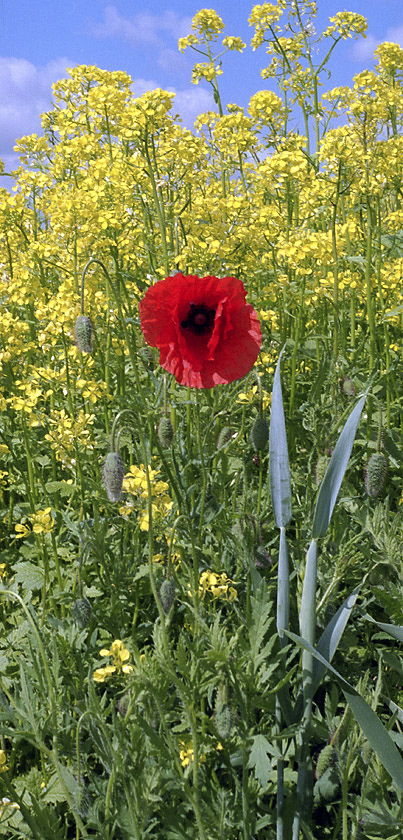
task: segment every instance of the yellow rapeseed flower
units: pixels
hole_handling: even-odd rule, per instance
[[[130,674],[133,670],[133,665],[127,664],[130,657],[130,653],[121,640],[118,639],[112,642],[110,649],[104,648],[100,650],[100,656],[108,656],[112,657],[113,664],[105,666],[95,670],[93,674],[93,679],[97,682],[103,682],[110,676],[114,674]]]

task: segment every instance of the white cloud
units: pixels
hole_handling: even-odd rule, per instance
[[[98,38],[118,38],[128,42],[133,45],[147,44],[162,48],[166,45],[160,33],[166,34],[176,39],[188,34],[191,30],[191,18],[177,15],[174,11],[167,10],[161,15],[154,15],[147,12],[140,12],[129,18],[122,16],[114,4],[108,4],[104,10],[104,18],[102,22],[94,24],[91,29],[91,34]]]
[[[43,112],[50,110],[52,103],[52,83],[68,76],[67,68],[75,65],[65,57],[55,60],[42,67],[37,67],[26,59],[0,57],[0,156],[4,163],[4,171],[9,172],[19,166],[19,160],[13,150],[16,140],[20,137],[34,133],[42,134],[40,117]],[[134,96],[139,97],[147,91],[162,87],[176,95],[172,105],[172,114],[179,114],[185,127],[192,129],[196,116],[207,110],[217,110],[211,93],[202,88],[194,87],[180,89],[170,86],[165,86],[160,80],[140,78],[133,79],[132,88]],[[13,180],[4,176],[0,176],[0,185],[11,189]]]
[[[16,139],[22,136],[41,131],[40,114],[49,109],[52,98],[52,83],[67,76],[66,68],[72,64],[67,58],[61,58],[50,62],[42,67],[37,67],[25,59],[0,57],[0,155],[3,159],[10,154]]]
[[[388,28],[386,36],[384,41],[388,41],[394,43],[396,43],[403,47],[403,26],[393,28]]]
[[[135,97],[140,97],[146,92],[161,87],[169,92],[173,92],[175,96],[172,103],[171,113],[174,114],[178,113],[182,120],[183,125],[188,128],[193,129],[195,120],[198,115],[208,110],[217,110],[214,101],[212,93],[200,87],[194,86],[190,88],[181,89],[171,86],[165,86],[159,82],[153,79],[135,78],[132,82],[131,88]]]
[[[372,62],[375,49],[382,43],[369,33],[365,39],[361,39],[354,43],[351,51],[353,58],[360,62]]]
[[[176,91],[175,88],[169,87],[166,90],[175,92],[175,98],[173,101],[172,111],[179,114],[183,121],[185,127],[193,129],[194,121],[199,114],[211,110],[217,111],[212,94],[202,88],[195,87]]]
[[[157,61],[158,66],[165,72],[171,74],[169,75],[175,74],[176,79],[184,77],[190,79],[192,67],[183,55],[177,50],[167,48],[165,49],[161,49],[158,56]]]
[[[367,35],[366,39],[361,39],[356,42],[355,43],[352,49],[352,55],[357,61],[364,62],[373,62],[374,54],[375,49],[382,43],[387,42],[396,43],[403,47],[403,26],[393,28],[389,28],[386,33],[385,37],[380,40],[375,38],[371,33]]]

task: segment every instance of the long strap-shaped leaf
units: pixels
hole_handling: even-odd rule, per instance
[[[361,586],[360,583],[345,600],[331,619],[322,634],[317,644],[317,651],[327,660],[331,662],[336,651],[345,628],[358,597]],[[315,693],[326,670],[325,666],[315,659],[313,671],[313,693]]]
[[[322,634],[316,646],[317,651],[327,660],[331,662],[344,632],[346,626],[357,600],[362,584],[359,584],[345,600],[331,619]],[[312,685],[312,696],[314,696],[326,671],[326,667],[316,659],[313,661]],[[303,708],[303,696],[301,691],[298,696],[293,711],[292,721],[295,722],[301,719]]]
[[[303,646],[302,657],[303,725],[300,736],[297,793],[297,805],[294,815],[292,839],[295,840],[299,837],[300,821],[304,810],[306,797],[310,795],[312,784],[312,775],[308,770],[309,743],[314,689],[314,660],[311,651],[315,642],[316,616],[317,540],[326,534],[340,487],[350,456],[358,424],[367,395],[363,395],[351,412],[340,434],[323,480],[320,486],[314,513],[311,542],[307,554],[299,618],[300,632],[307,645]]]
[[[288,552],[286,536],[286,527],[291,519],[291,483],[280,373],[282,350],[277,363],[273,385],[270,421],[269,446],[269,468],[270,488],[275,521],[280,531],[277,596],[277,629],[279,634],[281,647],[285,647],[286,641],[283,631],[288,628],[289,616],[289,571]],[[284,811],[285,807],[284,784],[284,761],[281,756],[277,763],[277,803],[276,836],[277,840],[284,840]],[[276,721],[280,732],[282,727],[282,715],[286,718],[290,716],[290,703],[288,691],[286,687],[282,692],[278,692],[276,699]],[[283,747],[280,740],[279,745],[281,752]]]
[[[282,349],[277,363],[273,385],[270,421],[269,456],[269,465],[270,487],[275,521],[278,528],[286,527],[291,519],[291,487],[289,461],[284,414],[280,374],[280,362],[283,351]]]
[[[351,412],[339,437],[318,493],[314,514],[312,538],[317,539],[324,536],[328,527],[340,487],[350,456],[360,416],[367,396],[363,395]]]
[[[382,630],[394,638],[398,641],[403,642],[403,626],[380,622],[376,621],[367,614],[363,614],[363,618],[369,621],[377,626]]]
[[[403,760],[387,730],[376,714],[361,696],[357,692],[322,655],[303,639],[290,631],[285,631],[288,636],[300,647],[307,651],[335,675],[348,702],[356,720],[374,751],[398,788],[403,791]]]

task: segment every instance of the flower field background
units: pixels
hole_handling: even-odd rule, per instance
[[[315,2],[280,0],[251,9],[252,46],[262,53],[263,78],[278,92],[263,88],[252,97],[247,110],[220,102],[219,83],[227,51],[247,48],[211,9],[199,11],[179,49],[196,50],[193,82],[212,86],[217,110],[199,115],[194,132],[181,127],[172,94],[159,89],[134,99],[129,75],[81,65],[54,86],[54,107],[42,117],[43,134],[20,138],[15,190],[0,189],[0,545],[0,835],[9,838],[133,840],[295,840],[299,838],[401,838],[403,831],[402,497],[403,49],[389,42],[376,48],[373,68],[357,75],[349,88],[329,89],[327,65],[340,40],[365,36],[365,19],[351,12],[339,12],[324,33],[315,33]],[[176,332],[191,328],[194,354],[184,359],[182,342],[159,346],[158,317],[164,335],[194,278],[226,279],[223,313],[238,280],[246,290],[247,331],[254,333],[255,352],[241,338],[223,347],[223,332],[208,362],[208,378],[198,373],[199,349],[222,304],[189,300]]]

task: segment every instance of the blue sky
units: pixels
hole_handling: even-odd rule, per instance
[[[198,113],[215,107],[207,83],[191,84],[191,71],[195,54],[189,49],[182,55],[177,49],[178,38],[189,33],[192,16],[202,7],[213,7],[222,17],[226,25],[224,34],[241,36],[248,46],[244,54],[230,53],[225,56],[220,86],[223,103],[233,102],[246,107],[252,93],[271,85],[261,79],[260,70],[268,62],[263,48],[254,52],[249,45],[254,31],[247,22],[253,3],[248,0],[209,0],[199,3],[195,0],[0,0],[0,155],[8,172],[17,162],[12,148],[17,137],[40,131],[40,113],[50,108],[53,82],[67,75],[65,68],[79,64],[96,65],[107,70],[124,70],[132,77],[134,92],[139,95],[148,89],[160,87],[176,92],[174,108],[180,113],[186,126],[192,127]],[[328,85],[350,84],[354,74],[367,67],[372,67],[374,48],[383,41],[393,41],[403,46],[403,4],[401,0],[318,0],[318,15],[315,22],[316,31],[320,31],[326,26],[329,16],[346,9],[360,13],[368,19],[367,40],[342,42],[336,49],[331,65],[332,77]]]

